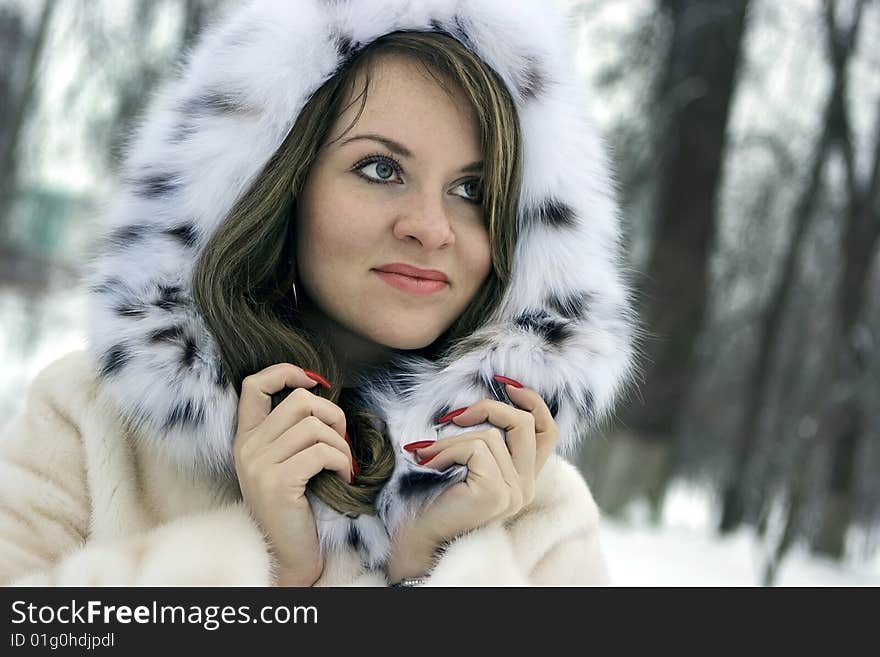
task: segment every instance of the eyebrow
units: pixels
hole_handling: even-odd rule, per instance
[[[367,133],[351,137],[343,141],[340,146],[356,140],[371,140],[381,143],[394,153],[407,158],[414,158],[413,153],[403,145],[396,141],[387,137],[374,133]],[[483,165],[483,161],[475,161],[464,166],[459,170],[464,173],[478,173],[482,171]]]

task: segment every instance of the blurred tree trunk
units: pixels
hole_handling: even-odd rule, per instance
[[[819,423],[820,440],[829,442],[832,449],[831,472],[829,487],[818,532],[814,537],[812,548],[816,552],[839,559],[844,556],[846,534],[853,516],[856,478],[855,459],[866,431],[865,420],[858,393],[867,364],[859,338],[859,322],[868,299],[869,274],[880,234],[880,123],[880,108],[878,110],[873,158],[869,179],[863,183],[856,179],[853,147],[848,123],[844,124],[841,142],[847,173],[848,201],[841,247],[844,266],[836,294],[839,326],[833,348],[837,355],[836,366],[826,411]]]
[[[8,214],[15,183],[15,163],[14,159],[19,130],[15,126],[16,120],[21,117],[16,100],[21,96],[19,68],[16,64],[16,55],[24,50],[28,38],[25,32],[22,18],[15,7],[1,7],[0,12],[0,57],[5,64],[0,69],[0,98],[5,99],[0,105],[0,223],[0,245],[6,244],[8,232]],[[6,280],[6,271],[0,273],[0,279]]]
[[[839,149],[845,165],[847,194],[840,248],[843,272],[836,284],[832,334],[828,349],[830,368],[822,399],[818,404],[818,425],[816,431],[804,442],[798,464],[792,468],[787,486],[788,508],[783,534],[765,568],[765,584],[772,584],[779,565],[794,542],[801,534],[802,517],[809,486],[817,475],[824,452],[831,452],[831,471],[818,532],[813,538],[813,550],[839,558],[843,555],[846,534],[852,515],[855,478],[855,456],[864,431],[864,418],[857,392],[866,364],[860,351],[857,333],[859,320],[867,299],[868,277],[880,233],[880,107],[877,114],[874,150],[868,178],[864,183],[857,178],[847,99],[848,88],[846,71],[850,55],[855,51],[864,2],[857,2],[850,26],[845,29],[837,26],[836,1],[827,0],[824,4],[830,58],[834,77],[827,127],[831,147]]]
[[[210,10],[207,3],[209,0],[186,0],[184,6],[183,33],[181,40],[181,50],[185,50],[193,44],[207,21]]]
[[[0,111],[0,124],[2,131],[0,158],[0,240],[5,241],[9,230],[8,222],[18,177],[16,159],[28,115],[36,101],[37,73],[42,58],[52,16],[56,6],[56,0],[45,0],[35,32],[31,38],[24,34],[22,20],[14,8],[4,8],[0,16],[0,34],[4,38],[0,42],[0,55],[3,61],[4,72],[0,80],[0,97],[4,98]],[[16,58],[23,52],[25,57],[23,80],[19,89],[14,76]]]
[[[722,512],[719,527],[720,533],[728,533],[738,528],[745,518],[748,506],[747,473],[750,459],[758,440],[760,421],[768,398],[774,354],[782,327],[783,312],[796,278],[798,256],[803,239],[812,218],[821,187],[825,167],[833,145],[841,143],[842,136],[848,133],[846,99],[848,80],[848,64],[855,50],[861,14],[864,2],[859,2],[849,30],[839,31],[834,20],[835,3],[825,3],[829,57],[832,67],[832,83],[825,109],[821,135],[818,140],[803,190],[794,210],[794,228],[786,249],[780,278],[768,302],[766,312],[759,327],[757,356],[746,385],[746,402],[736,447],[734,462],[722,495]]]
[[[661,8],[671,21],[672,35],[664,71],[657,87],[655,110],[660,125],[655,160],[658,164],[657,190],[654,203],[656,227],[647,266],[642,316],[656,339],[645,347],[648,355],[642,392],[644,403],[623,410],[623,422],[641,439],[670,453],[671,442],[693,378],[693,352],[706,313],[710,250],[713,245],[718,212],[717,203],[727,138],[727,127],[746,23],[747,0],[661,0]],[[662,492],[670,475],[671,458],[665,458],[665,471],[660,475],[659,498],[652,500],[655,509],[662,501]]]

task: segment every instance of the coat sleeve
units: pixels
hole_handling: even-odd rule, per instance
[[[240,502],[179,518],[133,536],[98,541],[89,536],[93,509],[89,494],[88,467],[82,436],[88,425],[87,409],[95,386],[80,358],[68,355],[42,371],[31,385],[24,409],[10,421],[0,435],[0,584],[13,586],[192,585],[271,585],[272,565],[262,532]]]
[[[56,563],[8,582],[10,586],[272,586],[274,581],[270,556],[247,514],[237,503],[199,514],[184,516],[131,538],[103,541],[88,541],[62,556]]]
[[[504,522],[496,521],[459,537],[445,547],[428,573],[424,586],[577,586],[610,584],[608,570],[599,545],[599,511],[583,478],[575,467],[560,457],[552,456],[539,476],[534,501],[518,514]]]

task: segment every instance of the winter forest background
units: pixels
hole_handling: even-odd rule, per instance
[[[649,338],[643,342],[643,379],[607,426],[589,437],[577,458],[606,517],[606,553],[616,582],[627,584],[879,584],[880,501],[880,84],[880,0],[555,0],[573,13],[578,25],[577,68],[592,97],[592,110],[607,136],[617,168],[631,271]],[[56,357],[84,345],[81,263],[96,237],[100,204],[112,190],[125,134],[206,21],[236,0],[0,0],[0,363],[0,421],[20,409],[31,377]]]

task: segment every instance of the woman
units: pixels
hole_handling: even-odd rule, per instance
[[[156,99],[126,159],[126,184],[107,214],[115,226],[93,263],[88,351],[68,355],[37,376],[26,407],[0,441],[0,581],[19,584],[246,585],[522,585],[602,583],[608,581],[597,538],[598,511],[579,472],[565,461],[583,430],[602,417],[630,373],[633,322],[619,269],[617,220],[607,168],[597,137],[583,118],[559,18],[547,15],[543,3],[288,2],[256,0],[212,27],[189,57],[183,76]]]

